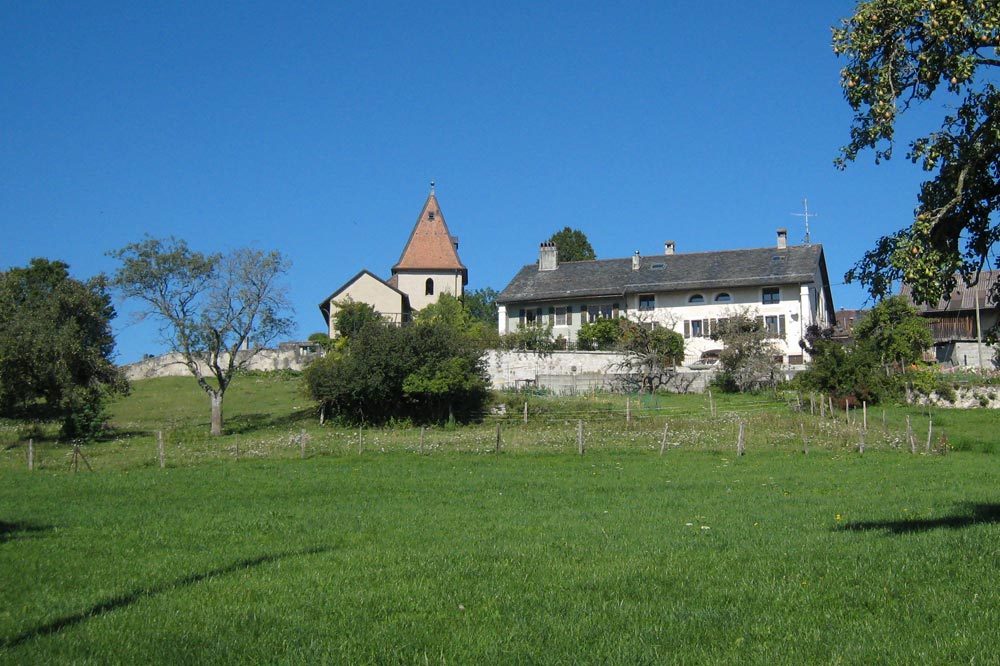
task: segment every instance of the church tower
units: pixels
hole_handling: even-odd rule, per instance
[[[431,190],[399,260],[392,268],[392,277],[388,283],[408,296],[410,307],[415,311],[437,301],[440,293],[450,293],[459,298],[463,296],[465,286],[468,282],[468,272],[458,256],[458,239],[451,235],[437,201],[432,181]]]

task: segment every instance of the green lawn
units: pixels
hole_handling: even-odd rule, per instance
[[[889,451],[866,454],[766,452],[739,458],[715,452],[672,450],[661,456],[649,452],[604,450],[581,456],[541,452],[497,455],[403,453],[205,464],[176,469],[147,468],[80,474],[3,471],[3,541],[0,545],[0,660],[10,663],[761,663],[988,663],[996,658],[993,636],[1000,620],[1000,506],[995,459],[981,454],[918,456]]]
[[[910,407],[870,411],[865,454],[858,454],[859,422],[792,411],[792,399],[716,396],[714,419],[705,395],[629,399],[631,422],[624,419],[625,397],[600,395],[570,400],[530,398],[527,425],[513,398],[507,414],[470,427],[427,429],[411,427],[363,431],[360,454],[357,430],[319,425],[293,377],[245,377],[227,398],[229,436],[207,438],[208,403],[185,379],[139,382],[133,395],[113,406],[115,428],[106,441],[83,445],[94,472],[68,470],[69,444],[57,441],[42,424],[4,424],[0,474],[0,663],[289,663],[610,664],[996,663],[995,632],[1000,620],[1000,467],[995,456],[995,413],[934,411],[934,442],[945,428],[954,450],[948,455],[925,454],[928,414]],[[38,434],[36,470],[26,470],[24,438]],[[913,456],[902,433],[909,415],[921,453]],[[155,432],[165,431],[167,468],[159,469]],[[747,456],[734,455],[739,424],[745,427]],[[576,454],[578,422],[585,433],[586,455]],[[504,453],[493,453],[499,423]],[[308,438],[304,461],[298,437],[304,429]],[[659,451],[665,425],[669,427],[665,451]],[[804,427],[810,454],[801,453]]]

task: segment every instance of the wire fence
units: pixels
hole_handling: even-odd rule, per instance
[[[434,455],[444,453],[477,454],[517,453],[568,454],[607,453],[664,455],[673,450],[696,450],[748,456],[760,451],[847,452],[863,455],[868,450],[894,450],[916,453],[946,453],[947,433],[934,431],[932,413],[908,414],[835,404],[826,397],[789,395],[780,400],[769,398],[717,405],[710,393],[701,404],[689,401],[679,406],[635,399],[592,407],[582,406],[550,411],[532,410],[531,401],[525,401],[521,409],[487,413],[478,424],[446,427],[423,427],[406,424],[376,428],[348,427],[302,421],[297,428],[278,428],[212,437],[187,427],[121,435],[109,441],[85,445],[28,440],[4,452],[7,467],[26,464],[29,469],[76,471],[151,467],[172,468],[210,463],[402,454]]]

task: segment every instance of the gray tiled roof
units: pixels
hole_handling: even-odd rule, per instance
[[[496,299],[503,304],[522,302],[547,301],[670,291],[749,286],[765,286],[811,282],[817,271],[825,277],[826,272],[822,245],[789,246],[785,249],[765,248],[646,256],[640,257],[640,268],[632,271],[632,258],[585,261],[560,263],[555,271],[539,271],[535,263],[524,266]]]

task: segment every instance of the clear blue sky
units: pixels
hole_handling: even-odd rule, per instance
[[[324,327],[317,303],[364,267],[388,279],[434,179],[440,204],[469,271],[469,288],[503,288],[521,266],[536,260],[538,243],[566,225],[585,231],[600,258],[662,253],[663,240],[674,239],[679,252],[769,246],[778,227],[788,227],[792,243],[803,238],[802,198],[809,198],[813,241],[824,244],[837,308],[861,306],[866,298],[857,285],[841,286],[843,273],[879,236],[908,224],[922,173],[901,157],[877,168],[869,155],[842,173],[831,164],[848,135],[851,113],[838,88],[840,62],[830,51],[830,27],[853,10],[853,1],[695,2],[571,2],[91,3],[9,2],[0,11],[0,269],[23,265],[36,255],[66,261],[77,278],[115,268],[105,252],[150,235],[183,237],[196,249],[213,252],[246,245],[282,251],[294,264],[289,280],[300,339]],[[129,325],[130,304],[118,305],[118,361],[127,362],[162,350],[153,327]]]

